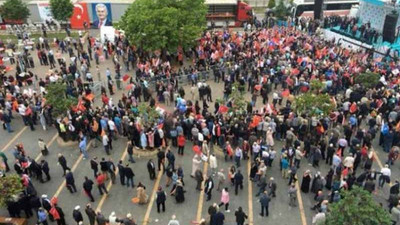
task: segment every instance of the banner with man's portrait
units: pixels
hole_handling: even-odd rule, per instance
[[[93,23],[92,27],[94,28],[98,28],[98,29],[103,26],[112,26],[112,19],[111,4],[109,3],[91,3],[92,7]]]

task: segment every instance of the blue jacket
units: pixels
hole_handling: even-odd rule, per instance
[[[260,198],[259,200],[261,204],[261,206],[267,207],[269,206],[270,198],[271,197],[269,197],[264,193],[263,193]]]

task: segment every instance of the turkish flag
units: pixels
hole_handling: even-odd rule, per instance
[[[288,97],[290,94],[290,90],[288,89],[284,89],[286,90],[282,91],[281,95],[283,96],[281,97]]]
[[[219,110],[219,113],[223,114],[229,111],[228,110],[229,108],[227,106],[223,105],[220,106],[218,112]]]
[[[85,21],[87,22],[88,26],[90,25],[90,21],[88,13],[87,4],[85,3],[75,3],[72,17],[70,18],[71,28],[76,29],[83,29],[84,27],[83,25]]]
[[[124,88],[129,91],[130,90],[132,89],[133,85],[134,84],[129,84]]]
[[[128,74],[125,74],[122,78],[125,83],[130,77]]]

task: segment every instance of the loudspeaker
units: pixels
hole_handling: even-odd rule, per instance
[[[390,43],[394,43],[396,36],[396,28],[397,22],[399,15],[400,14],[396,13],[394,14],[390,14],[386,15],[383,30],[383,35],[382,33],[383,39],[383,41],[386,41]]]
[[[323,11],[322,7],[323,9],[324,0],[315,0],[314,9],[314,18],[315,20],[319,20],[322,19]]]

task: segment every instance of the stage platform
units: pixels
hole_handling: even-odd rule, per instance
[[[396,51],[396,50],[400,52],[400,38],[397,38],[394,43],[390,43],[382,40],[382,36],[380,34],[376,42],[368,40],[365,39],[361,37],[360,31],[357,31],[355,35],[354,35],[348,31],[341,30],[339,26],[338,26],[327,29],[329,30],[334,33],[335,33],[344,37],[348,40],[353,40],[358,42],[356,43],[362,43],[365,45],[362,45],[369,48],[372,47],[376,50],[382,53],[384,53],[389,49],[393,50],[391,51]]]

